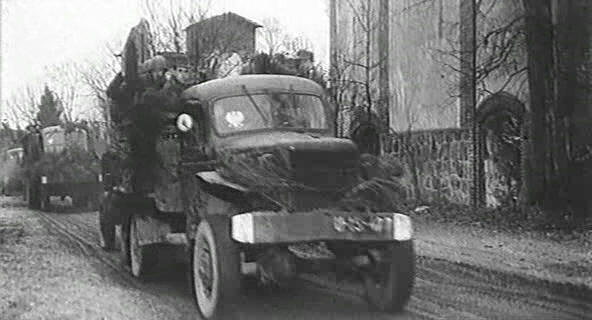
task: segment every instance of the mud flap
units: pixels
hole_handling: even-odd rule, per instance
[[[138,239],[138,244],[142,246],[153,244],[162,243],[168,243],[167,235],[171,234],[171,226],[167,223],[149,216],[142,216],[144,217],[139,217],[135,220],[136,224]]]

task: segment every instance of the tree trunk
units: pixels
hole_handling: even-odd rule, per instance
[[[576,92],[577,84],[577,58],[581,56],[582,44],[583,38],[578,36],[580,28],[586,28],[586,19],[582,19],[575,8],[577,0],[523,0],[526,14],[526,29],[530,98],[530,111],[527,116],[528,132],[527,160],[529,177],[524,178],[530,202],[539,205],[549,217],[558,220],[566,213],[573,213],[574,193],[570,188],[573,175],[570,171],[572,160],[572,137],[574,118],[574,111],[583,96]]]
[[[552,80],[553,59],[552,52],[552,43],[553,35],[550,12],[550,0],[524,0],[526,16],[526,25],[529,85],[530,95],[530,111],[527,115],[528,119],[529,158],[528,160],[531,177],[527,178],[529,192],[528,196],[531,203],[538,203],[543,199],[548,182],[546,168],[548,154],[546,148],[547,144],[546,115],[554,102],[552,94],[554,90]]]

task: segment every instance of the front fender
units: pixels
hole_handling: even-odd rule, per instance
[[[247,192],[250,190],[243,186],[230,181],[226,179],[221,176],[215,171],[204,171],[196,173],[197,177],[204,182],[209,184],[221,186],[236,190],[242,192]]]

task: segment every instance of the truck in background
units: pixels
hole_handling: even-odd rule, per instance
[[[2,152],[0,156],[0,192],[2,195],[13,196],[22,194],[23,190],[23,178],[21,165],[23,160],[23,149],[19,147],[17,148],[12,148]]]
[[[62,126],[58,125],[37,129],[30,129],[23,139],[24,161],[23,160],[25,198],[30,208],[48,210],[52,196],[58,196],[63,199],[68,195],[72,200],[72,204],[77,207],[86,207],[91,209],[97,207],[101,181],[99,160],[92,150],[89,150],[88,135],[86,129],[75,126]]]

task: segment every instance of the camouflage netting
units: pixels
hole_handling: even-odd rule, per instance
[[[353,210],[387,211],[386,212],[394,211],[401,212],[405,210],[405,206],[406,192],[399,180],[403,173],[402,167],[398,159],[387,155],[381,157],[377,157],[370,154],[362,154],[361,159],[362,175],[359,183],[345,193],[340,202],[340,206]]]
[[[226,152],[220,154],[221,165],[217,172],[222,176],[232,181],[249,187],[249,189],[261,192],[271,188],[307,189],[314,190],[314,188],[297,182],[291,179],[291,173],[289,155],[286,150],[276,150],[272,153],[262,153],[254,150],[248,153],[238,153]]]
[[[334,208],[343,210],[385,212],[404,210],[405,198],[405,191],[398,180],[403,172],[398,160],[387,156],[379,158],[365,153],[361,158],[360,174],[354,181],[353,185],[345,185],[342,190],[338,190],[338,199],[334,204]],[[290,207],[279,194],[288,191],[306,191],[323,192],[323,190],[297,182],[291,178],[290,161],[286,150],[263,154],[255,151],[248,153],[235,154],[227,153],[221,155],[221,165],[218,170],[219,174],[225,178],[256,191],[275,203],[285,208]]]
[[[39,160],[34,163],[28,170],[27,174],[30,176],[47,176],[50,183],[51,182],[69,181],[74,182],[92,182],[96,181],[100,170],[99,162],[94,155],[80,148],[72,147],[65,150],[59,153],[44,153]]]
[[[116,154],[117,159],[122,159],[123,169],[133,173],[130,178],[133,189],[139,192],[151,192],[155,183],[158,183],[159,172],[163,169],[162,160],[156,149],[156,144],[166,126],[172,124],[170,114],[176,115],[180,110],[180,97],[183,90],[195,83],[191,80],[186,83],[179,80],[181,71],[175,65],[168,69],[164,69],[157,72],[146,72],[142,77],[128,83],[121,74],[117,75],[110,85],[108,93],[112,100],[111,115],[116,131],[114,141],[119,141],[111,145],[110,152]],[[124,140],[123,144],[118,142]]]

